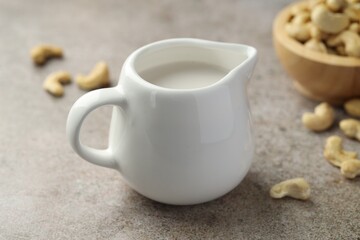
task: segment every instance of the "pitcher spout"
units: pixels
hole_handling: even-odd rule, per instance
[[[257,50],[253,47],[246,45],[241,44],[227,43],[215,42],[215,45],[218,45],[218,54],[224,56],[221,62],[216,63],[218,64],[222,64],[222,67],[228,70],[228,74],[224,78],[232,79],[235,81],[240,81],[245,86],[250,80],[257,61]]]
[[[246,51],[247,58],[244,62],[239,64],[234,70],[236,72],[240,75],[243,75],[244,77],[240,79],[243,80],[243,83],[246,84],[248,83],[251,78],[251,77],[257,61],[257,51],[255,48],[247,46],[244,46],[244,51]]]

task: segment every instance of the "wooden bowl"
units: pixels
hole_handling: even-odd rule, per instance
[[[276,18],[273,25],[273,40],[277,54],[282,64],[291,77],[293,78],[296,89],[305,96],[311,99],[321,101],[326,101],[333,104],[340,104],[349,99],[356,97],[360,97],[360,59],[352,57],[344,57],[316,52],[305,48],[302,44],[288,36],[284,27],[291,17],[290,9],[295,5],[302,5],[308,3],[304,2],[298,2],[288,6],[279,13]]]

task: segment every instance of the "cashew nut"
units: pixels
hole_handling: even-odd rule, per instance
[[[348,3],[359,3],[360,1],[360,0],[347,0]]]
[[[327,46],[327,53],[333,55],[339,55],[337,51],[335,49],[331,48],[328,48]]]
[[[290,22],[292,23],[287,23],[285,26],[285,30],[288,34],[291,37],[301,42],[304,42],[310,39],[310,25],[308,24],[297,24]]]
[[[61,58],[63,55],[63,50],[59,47],[52,45],[40,45],[31,49],[30,54],[32,59],[35,64],[40,65],[44,64],[48,59],[53,58]]]
[[[337,35],[333,37],[329,38],[327,42],[329,46],[336,46],[344,44],[345,46],[345,51],[348,56],[356,57],[360,57],[360,37],[358,34],[348,30],[346,30]]]
[[[328,138],[327,138],[324,151],[324,156],[331,164],[335,166],[340,167],[343,162],[347,160],[351,160],[356,159],[357,155],[357,153],[356,152],[348,151],[343,150],[342,140],[340,137],[336,136],[332,136]]]
[[[345,135],[351,138],[354,138],[360,141],[360,121],[353,119],[344,119],[346,120],[342,120],[339,125],[341,130],[342,130]]]
[[[291,11],[290,9],[292,15],[294,16],[301,12],[308,11],[308,9],[309,11],[308,6],[301,4],[302,5],[296,4],[298,5],[294,5],[291,9]]]
[[[326,0],[326,5],[331,11],[335,12],[339,11],[346,5],[346,1],[344,0]]]
[[[324,53],[333,54],[341,56],[360,57],[360,0],[308,0],[308,5],[300,4],[293,6],[291,9],[292,18],[290,18],[288,23],[285,25],[285,29],[289,36],[304,44],[305,48]]]
[[[351,21],[360,21],[360,9],[359,7],[360,5],[356,4],[357,5],[354,4],[350,5],[346,8],[344,10],[344,14],[348,16]]]
[[[310,13],[309,11],[305,9],[305,6],[299,7],[296,6],[292,9],[293,17],[290,22],[285,25],[285,30],[288,34],[291,37],[301,42],[304,42],[310,39],[310,31],[311,25],[312,24],[308,23],[310,19]]]
[[[360,98],[356,98],[345,102],[344,106],[345,110],[347,113],[348,114],[355,117],[360,117]]]
[[[302,122],[306,128],[307,128],[314,131],[322,131],[327,129],[333,124],[335,116],[334,115],[334,111],[330,104],[324,102],[324,103],[319,104],[315,109],[314,113],[310,113],[308,112],[303,114],[302,118]]]
[[[334,13],[329,10],[326,6],[325,4],[320,4],[316,6],[315,6],[311,13],[311,18],[314,24],[321,30],[328,33],[332,33],[335,34],[340,32],[345,29],[346,29],[350,22],[349,18],[347,15],[339,13]]]
[[[336,47],[336,53],[341,56],[347,56],[347,54],[345,50],[345,47],[342,45],[340,45]]]
[[[320,4],[322,4],[326,2],[326,0],[309,0],[308,3],[308,7],[309,9],[313,9],[315,7]]]
[[[314,24],[311,22],[309,23],[308,23],[310,31],[310,34],[311,38],[321,41],[319,40],[325,40],[329,38],[329,34],[322,31]]]
[[[286,180],[275,185],[271,188],[270,192],[270,196],[273,198],[282,198],[288,196],[296,199],[305,200],[309,199],[310,195],[310,187],[306,180],[302,178],[296,178],[292,179]]]
[[[300,12],[299,12],[295,15],[294,16],[292,20],[291,19],[291,23],[296,24],[302,24],[307,22],[310,21],[310,12],[308,11],[302,11]]]
[[[92,70],[88,76],[80,75],[76,76],[76,81],[80,88],[86,90],[91,90],[107,86],[110,84],[109,76],[109,72],[107,64],[104,62],[98,62]]]
[[[327,52],[327,49],[324,43],[314,38],[312,39],[311,39],[304,44],[305,48],[315,51],[325,53]]]
[[[57,97],[59,97],[63,95],[64,93],[64,89],[62,85],[65,84],[72,82],[71,81],[71,75],[67,72],[63,71],[59,71],[51,74],[46,78],[43,84],[43,88],[49,92],[51,94]]]
[[[341,164],[341,174],[345,177],[350,179],[354,179],[356,177],[360,175],[360,161],[358,160],[347,160]]]
[[[358,23],[353,23],[349,26],[348,30],[356,33],[360,33],[360,24]]]

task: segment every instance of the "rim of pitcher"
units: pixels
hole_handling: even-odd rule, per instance
[[[257,57],[257,50],[253,47],[248,45],[235,43],[220,42],[208,40],[199,39],[195,38],[172,38],[158,41],[145,45],[134,51],[128,58],[124,64],[124,69],[126,73],[130,78],[134,79],[137,83],[146,87],[153,88],[157,90],[165,91],[178,92],[192,92],[206,90],[223,84],[228,79],[232,77],[237,71],[240,68]],[[152,83],[143,78],[136,70],[135,64],[139,57],[140,57],[144,54],[157,51],[157,50],[181,46],[196,46],[204,48],[211,47],[218,47],[220,46],[224,49],[237,49],[241,48],[245,50],[246,55],[246,59],[239,64],[235,67],[227,72],[224,76],[215,82],[211,84],[202,87],[198,87],[186,89],[182,89],[163,87]]]

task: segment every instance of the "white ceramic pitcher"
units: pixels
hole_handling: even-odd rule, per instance
[[[255,65],[257,52],[254,48],[243,45],[194,39],[169,39],[150,44],[137,50],[129,56],[123,66],[118,85],[114,87],[91,91],[77,100],[70,111],[67,122],[67,134],[72,147],[85,160],[98,165],[118,170],[129,186],[146,197],[164,203],[182,205],[202,203],[219,197],[229,192],[239,184],[246,174],[251,164],[254,149],[251,131],[251,122],[246,91],[246,87]],[[82,144],[79,139],[80,128],[86,116],[93,110],[104,105],[114,105],[109,135],[109,146],[106,150],[94,149]],[[157,81],[157,77],[164,78],[169,87],[159,86],[162,81]],[[174,74],[176,78],[169,80]]]

